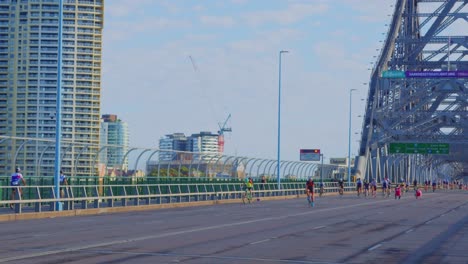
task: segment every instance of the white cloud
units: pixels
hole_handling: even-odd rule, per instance
[[[119,22],[115,22],[110,26],[104,27],[104,36],[106,39],[106,41],[113,41],[130,40],[135,34],[140,33],[154,34],[161,31],[168,30],[188,28],[192,28],[192,22],[189,20],[182,20],[170,19],[162,17],[149,17],[141,20],[135,21]]]
[[[151,0],[137,0],[139,1],[131,0],[112,0],[112,3],[107,4],[106,7],[106,13],[109,13],[110,16],[115,17],[123,17],[132,15],[132,16],[138,13],[141,13],[145,8],[153,3],[153,1]]]
[[[249,1],[247,0],[232,0],[230,1],[234,4],[245,4]]]
[[[329,7],[325,4],[310,4],[294,3],[289,5],[287,9],[283,10],[267,11],[252,12],[245,15],[245,18],[248,24],[252,25],[257,26],[268,23],[277,23],[285,25],[295,23],[315,14],[319,14],[327,12]]]
[[[204,25],[214,26],[231,27],[235,25],[235,22],[233,18],[229,16],[201,16],[200,19],[201,23],[206,24]]]

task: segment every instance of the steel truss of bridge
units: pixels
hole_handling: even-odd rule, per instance
[[[468,0],[396,0],[393,17],[389,27],[387,38],[370,77],[369,88],[362,131],[362,136],[355,170],[357,177],[375,178],[379,181],[388,176],[392,181],[402,179],[406,181],[442,178],[459,178],[468,176],[468,20]],[[450,144],[450,154],[397,154],[388,152],[390,143],[439,143]]]

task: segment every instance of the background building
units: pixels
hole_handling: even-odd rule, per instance
[[[219,140],[218,134],[213,134],[210,132],[201,132],[198,134],[192,134],[190,137],[190,146],[191,150],[189,150],[193,152],[204,153],[201,155],[194,155],[193,159],[210,160],[217,156],[222,155],[219,150],[218,138]]]
[[[214,166],[214,162],[223,154],[220,150],[218,142],[219,135],[204,131],[197,134],[193,134],[187,137],[182,133],[176,133],[167,135],[159,140],[159,146],[158,161],[148,161],[146,165],[146,173],[156,175],[160,174],[165,175],[178,173],[180,168],[184,167],[184,176],[207,176],[212,177],[216,175],[216,171],[220,169]],[[233,166],[229,164],[224,167],[228,170]],[[173,170],[168,173],[167,169]],[[218,166],[224,166],[222,164]],[[199,154],[201,152],[204,154]]]
[[[187,138],[183,133],[176,133],[167,135],[159,140],[159,150],[168,150],[159,152],[159,161],[190,160],[195,159],[209,160],[222,154],[219,147],[218,140],[218,134],[214,134],[206,131],[197,134],[193,134]],[[178,153],[173,151],[193,152],[193,154],[183,153]],[[198,152],[203,152],[204,155],[196,154]]]
[[[49,142],[43,141],[19,139],[12,139],[0,142],[0,174],[6,175],[12,172],[15,166],[21,166],[25,175],[53,175],[55,158],[55,146],[51,143],[55,138],[56,123],[55,119],[57,90],[59,37],[59,0],[0,0],[0,135],[25,138],[50,140]],[[64,1],[63,14],[62,121],[62,167],[68,175],[93,175],[95,171],[94,161],[99,147],[101,76],[101,56],[104,0],[87,0],[85,1]]]
[[[159,150],[168,150],[167,152],[163,151],[159,152],[159,161],[166,161],[179,160],[184,158],[178,153],[173,151],[191,151],[188,144],[189,140],[183,133],[175,133],[173,134],[167,135],[159,140]]]
[[[127,170],[128,168],[128,158],[126,154],[129,150],[129,134],[128,127],[127,123],[117,118],[117,115],[112,115],[108,114],[102,116],[101,124],[100,137],[100,146],[99,159],[100,163],[105,164],[107,168],[114,168],[118,169]]]

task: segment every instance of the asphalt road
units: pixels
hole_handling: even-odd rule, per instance
[[[440,193],[424,193],[422,199],[417,200],[409,193],[400,200],[389,198],[361,198],[351,195],[318,198],[314,208],[309,207],[304,198],[278,201],[262,201],[251,204],[226,204],[211,206],[178,208],[139,212],[17,221],[0,223],[0,235],[2,239],[0,250],[0,262],[23,263],[234,263],[430,263],[468,263],[468,193]]]

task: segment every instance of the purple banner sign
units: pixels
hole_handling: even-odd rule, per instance
[[[406,71],[405,74],[406,78],[468,78],[468,71]]]

